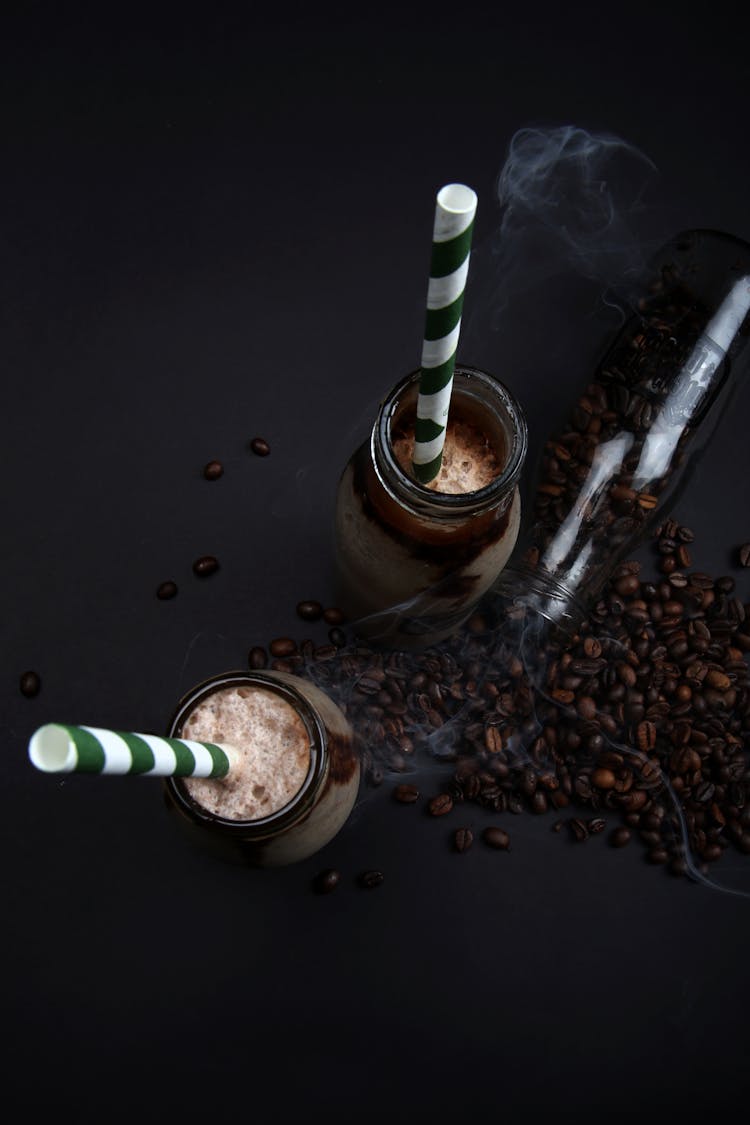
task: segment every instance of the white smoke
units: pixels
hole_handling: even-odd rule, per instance
[[[495,198],[502,212],[500,223],[487,244],[476,247],[471,258],[477,304],[489,301],[491,329],[497,330],[507,324],[510,305],[552,279],[563,276],[593,283],[601,300],[620,306],[627,300],[611,293],[627,294],[633,279],[640,275],[647,257],[646,236],[639,226],[647,211],[646,196],[658,173],[652,160],[630,143],[611,133],[593,133],[571,124],[547,128],[523,127],[513,135],[495,184]]]

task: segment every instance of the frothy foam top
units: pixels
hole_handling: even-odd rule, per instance
[[[502,471],[503,465],[496,450],[483,432],[467,422],[449,419],[445,436],[441,468],[437,476],[426,487],[441,493],[460,494],[476,491],[489,485]],[[400,467],[408,476],[412,477],[412,462],[414,447],[414,433],[412,429],[393,438],[393,453]]]
[[[202,741],[225,743],[236,748],[238,753],[226,778],[187,778],[183,780],[190,796],[210,813],[230,820],[254,820],[266,817],[280,810],[298,793],[309,772],[311,760],[309,735],[303,721],[289,702],[272,691],[248,685],[223,688],[212,693],[196,706],[182,727],[181,737]]]

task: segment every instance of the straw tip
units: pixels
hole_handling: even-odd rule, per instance
[[[449,183],[441,188],[437,195],[437,200],[440,206],[445,210],[452,213],[461,215],[470,213],[476,209],[478,198],[476,192],[470,187],[462,183]]]
[[[69,768],[70,737],[66,729],[59,724],[51,723],[38,728],[30,738],[28,746],[28,754],[30,762],[39,770],[50,773],[63,772]]]

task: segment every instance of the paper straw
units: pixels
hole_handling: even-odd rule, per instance
[[[53,773],[84,772],[102,774],[141,774],[155,776],[223,777],[230,771],[233,748],[225,745],[89,727],[52,723],[38,728],[29,741],[28,750],[30,760],[37,769]]]
[[[477,202],[476,193],[464,184],[448,184],[439,190],[436,201],[425,329],[422,350],[413,460],[413,473],[417,480],[425,484],[433,480],[440,470],[450,403],[463,304]]]

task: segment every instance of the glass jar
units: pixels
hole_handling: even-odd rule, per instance
[[[274,670],[222,673],[192,688],[178,704],[166,731],[170,737],[183,737],[201,707],[202,736],[229,743],[226,726],[236,720],[238,732],[245,728],[245,741],[257,752],[258,745],[263,745],[265,775],[261,778],[259,765],[238,783],[239,771],[225,779],[165,778],[164,786],[166,803],[192,838],[225,860],[262,867],[285,865],[309,857],[330,841],[345,823],[357,798],[361,767],[354,750],[352,730],[342,711],[322,690],[301,677]],[[269,811],[264,814],[260,781],[269,776],[273,781],[289,766],[294,791],[279,807],[269,801]],[[236,818],[236,804],[256,810],[252,816]],[[283,740],[278,733],[281,727],[290,734]],[[254,723],[260,737],[251,732]],[[241,790],[252,785],[252,793]]]
[[[747,372],[750,299],[750,244],[717,230],[691,230],[679,233],[656,253],[643,279],[634,308],[572,406],[565,427],[545,444],[528,526],[521,535],[517,553],[494,587],[501,600],[521,611],[524,630],[539,616],[533,633],[538,642],[543,620],[548,632],[563,643],[573,636],[618,563],[639,546],[650,528],[670,513],[700,454],[710,440],[733,389]]]
[[[456,444],[456,465],[494,463],[494,477],[477,489],[469,476],[466,491],[438,491],[439,480],[431,488],[414,480],[398,450],[413,431],[421,371],[407,375],[384,399],[369,438],[351,456],[338,485],[335,519],[337,598],[356,634],[378,644],[401,649],[429,647],[448,637],[464,622],[503,569],[515,545],[521,519],[518,483],[527,451],[527,425],[519,403],[500,381],[478,368],[456,364],[443,459],[445,466],[453,440],[468,443],[461,446],[462,462]]]

